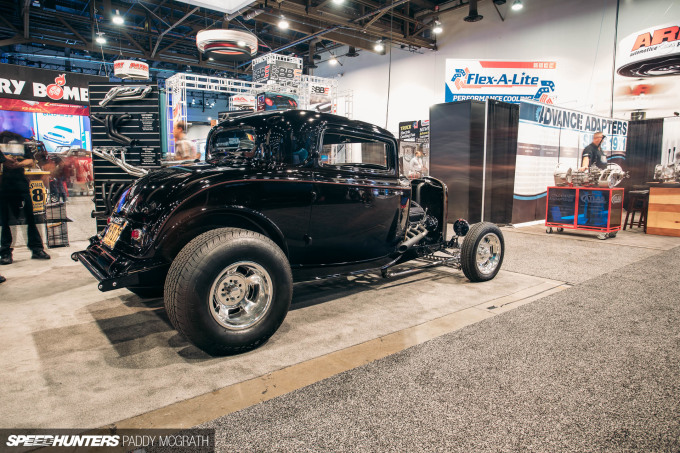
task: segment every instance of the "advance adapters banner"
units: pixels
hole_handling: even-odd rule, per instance
[[[523,101],[520,104],[515,177],[512,223],[521,223],[545,218],[545,207],[547,187],[554,185],[554,173],[558,163],[574,171],[578,170],[583,149],[591,143],[595,132],[601,131],[606,135],[601,144],[601,148],[607,157],[608,162],[617,163],[625,170],[624,163],[627,143],[628,121],[613,119],[539,103]]]
[[[555,79],[557,68],[557,63],[553,61],[506,61],[447,59],[445,68],[445,102],[494,99],[504,102],[513,103],[518,103],[522,100],[534,100],[546,103],[553,104],[556,99],[556,92]]]

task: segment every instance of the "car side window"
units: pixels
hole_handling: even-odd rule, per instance
[[[390,149],[390,144],[384,141],[357,135],[328,131],[323,135],[321,152],[319,158],[321,165],[353,168],[351,167],[389,171],[391,166],[389,151]]]

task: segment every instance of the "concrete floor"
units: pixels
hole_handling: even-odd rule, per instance
[[[253,403],[269,398],[266,388],[241,386],[250,380],[267,378],[290,369],[300,373],[286,378],[297,383],[270,393],[274,396],[328,376],[328,367],[301,366],[325,359],[343,363],[329,372],[333,374],[376,359],[375,350],[401,332],[417,332],[401,337],[384,355],[408,347],[473,322],[490,317],[568,287],[566,283],[581,277],[553,279],[541,264],[527,270],[514,256],[524,256],[527,240],[547,244],[558,255],[561,241],[579,239],[585,248],[619,257],[606,263],[609,270],[680,245],[680,238],[662,238],[641,234],[638,229],[621,233],[614,239],[599,241],[591,234],[570,233],[549,236],[537,226],[519,231],[506,227],[507,262],[495,280],[482,284],[470,284],[459,271],[439,269],[388,281],[372,275],[296,285],[292,308],[283,325],[268,343],[254,351],[234,357],[212,358],[190,344],[171,328],[160,299],[143,300],[125,290],[100,293],[93,277],[79,264],[70,260],[70,254],[87,246],[86,238],[94,231],[94,221],[89,218],[90,200],[73,199],[69,206],[69,216],[77,220],[69,225],[70,247],[50,249],[52,261],[33,262],[26,247],[16,246],[14,264],[0,267],[0,272],[9,280],[0,286],[0,310],[4,325],[0,337],[4,346],[0,354],[3,410],[0,416],[0,427],[92,428],[114,424],[124,426],[128,420],[148,414],[191,413],[184,421],[174,417],[142,418],[146,427],[188,427],[243,407],[223,407],[224,399],[234,399],[233,393],[260,392],[254,397],[244,399]],[[219,401],[209,411],[195,403],[207,400]],[[546,257],[546,263],[555,262],[559,255]],[[596,257],[588,268],[595,269],[599,264]],[[443,328],[442,320],[456,318]],[[341,359],[336,355],[344,350],[347,354]]]

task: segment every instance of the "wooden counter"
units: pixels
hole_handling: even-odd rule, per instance
[[[680,184],[663,183],[665,184],[650,184],[650,190],[647,221],[647,234],[652,234],[659,235],[680,237]]]

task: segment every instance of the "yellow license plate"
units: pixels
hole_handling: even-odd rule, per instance
[[[108,227],[107,231],[102,241],[103,245],[107,246],[108,248],[113,249],[116,243],[120,236],[120,235],[126,224],[127,223],[123,223],[122,225],[111,223]]]

